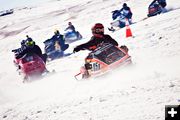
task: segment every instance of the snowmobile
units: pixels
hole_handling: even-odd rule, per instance
[[[158,2],[156,2],[154,3],[152,5],[152,3],[149,5],[148,10],[148,15],[147,16],[149,17],[154,16],[161,13],[162,11],[162,9]]]
[[[5,16],[6,15],[13,14],[14,10],[13,9],[9,9],[11,10],[0,11],[0,16]]]
[[[82,66],[79,73],[74,76],[77,80],[80,80],[92,77],[96,77],[101,75],[113,69],[118,67],[119,66],[126,65],[130,63],[131,63],[131,58],[128,54],[128,48],[126,46],[116,47],[118,46],[114,46],[111,44],[107,44],[107,43],[100,46],[96,49],[90,53],[89,54],[85,59],[85,63],[84,66]]]
[[[107,29],[110,31],[114,31],[116,30],[112,27],[115,27],[122,28],[126,26],[126,21],[128,20],[129,24],[133,23],[132,22],[132,20],[130,19],[127,19],[121,12],[117,10],[113,11],[112,17],[113,21],[114,22],[109,23],[111,24],[111,27]]]
[[[69,29],[68,28],[64,34],[65,38],[65,43],[69,44],[78,40],[82,39],[82,35],[77,31],[74,32],[73,30]]]
[[[18,70],[20,75],[22,75],[24,81],[22,82],[26,82],[30,80],[35,77],[39,77],[48,72],[46,68],[46,66],[44,62],[38,55],[34,54],[26,54],[21,58],[17,59],[15,58],[13,62],[14,62],[15,66],[19,67],[18,68],[17,70]],[[16,55],[16,51],[17,50],[13,50],[11,51],[15,53],[15,57]]]
[[[64,54],[64,51],[70,46],[68,44],[64,44],[62,47],[58,46],[61,48],[57,49],[56,49],[55,45],[56,47],[56,42],[53,40],[49,39],[43,42],[45,45],[45,46],[44,50],[47,55],[48,60],[52,60],[66,56],[68,55],[66,54]]]

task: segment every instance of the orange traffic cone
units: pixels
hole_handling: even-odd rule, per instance
[[[130,27],[129,26],[129,22],[127,18],[126,21],[126,38],[131,37],[132,37],[132,33]]]

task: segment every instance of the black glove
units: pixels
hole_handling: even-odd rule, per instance
[[[78,52],[81,50],[78,46],[74,48],[73,53]]]
[[[18,49],[13,49],[12,52],[16,53],[17,51],[18,53]]]
[[[122,48],[124,50],[126,51],[124,52],[128,52],[129,48],[128,50],[127,46],[123,45],[119,47]]]

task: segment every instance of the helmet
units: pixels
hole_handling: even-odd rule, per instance
[[[126,8],[127,6],[127,4],[125,3],[123,3],[123,8]]]
[[[21,46],[25,45],[26,41],[27,40],[22,40],[21,42]]]
[[[68,25],[72,25],[72,23],[70,22],[68,22]]]
[[[99,34],[103,35],[104,33],[104,28],[103,24],[99,23],[97,23],[91,28],[93,35],[95,34]]]
[[[55,30],[54,33],[55,34],[57,35],[60,34],[59,30]]]
[[[32,38],[27,35],[25,36],[27,37],[26,41],[33,41]]]
[[[26,46],[28,47],[32,47],[36,44],[35,43],[32,39],[27,39],[25,43]]]

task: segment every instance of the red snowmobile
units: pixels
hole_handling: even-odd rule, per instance
[[[114,68],[116,68],[123,65],[127,65],[127,64],[131,63],[131,58],[128,54],[128,48],[125,46],[117,47],[110,44],[103,44],[103,45],[99,47],[95,50],[90,53],[89,54],[85,59],[85,65],[80,69],[80,73],[76,74],[75,77],[78,80],[84,79],[92,77],[95,77],[103,74]]]
[[[44,62],[38,55],[34,54],[26,54],[21,58],[17,59],[15,58],[14,62],[15,64],[18,68],[19,74],[22,74],[23,76],[24,81],[22,82],[27,82],[29,80],[34,77],[40,77],[43,73],[48,72],[46,68],[46,66]]]

